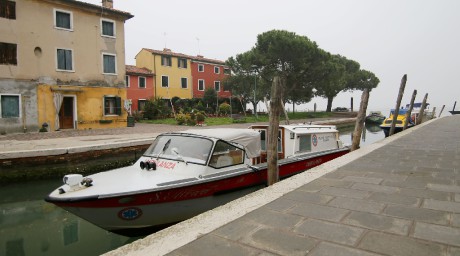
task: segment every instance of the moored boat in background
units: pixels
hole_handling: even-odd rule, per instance
[[[385,120],[385,116],[379,111],[371,111],[369,115],[367,115],[365,119],[365,123],[370,124],[380,124]]]
[[[159,135],[148,150],[134,165],[84,177],[75,173],[64,176],[64,184],[50,193],[45,200],[58,206],[102,228],[119,234],[135,236],[149,233],[159,228],[179,222],[266,186],[267,181],[266,146],[267,125],[250,127],[253,129],[200,129]],[[279,163],[279,177],[282,179],[296,174],[348,153],[350,148],[342,145],[335,126],[300,125],[280,126],[278,151]]]

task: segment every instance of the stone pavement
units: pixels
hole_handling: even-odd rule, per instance
[[[390,137],[266,188],[139,240],[111,252],[106,255],[316,255],[417,255],[460,255],[460,115],[433,120]]]

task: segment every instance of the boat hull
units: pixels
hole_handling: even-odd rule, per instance
[[[162,190],[151,191],[108,197],[75,198],[63,200],[56,200],[47,196],[46,200],[102,228],[115,233],[130,236],[144,235],[161,228],[187,219],[243,196],[266,186],[267,182],[267,168],[266,164],[256,166],[258,170],[242,167],[233,171],[235,175],[226,175],[222,177],[211,175],[189,185],[182,185]],[[350,152],[348,148],[343,149],[314,154],[310,156],[284,159],[279,161],[279,178],[283,179],[314,167]]]

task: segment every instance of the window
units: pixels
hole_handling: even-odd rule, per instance
[[[220,81],[215,81],[214,83],[215,91],[218,92],[220,91]]]
[[[111,20],[103,19],[101,19],[101,32],[102,36],[113,37],[115,37],[115,22]]]
[[[204,91],[205,85],[205,81],[203,79],[199,79],[198,82],[198,91]]]
[[[116,96],[104,96],[104,115],[121,115],[121,98]]]
[[[64,71],[73,71],[73,65],[72,50],[68,49],[57,49],[57,70]]]
[[[138,84],[139,88],[146,88],[146,78],[144,77],[139,77],[138,80]]]
[[[143,111],[145,107],[147,100],[143,99],[139,99],[138,102],[138,111]]]
[[[204,72],[204,65],[202,64],[198,64],[198,72]]]
[[[0,102],[1,118],[19,118],[20,116],[20,108],[21,110],[20,101],[20,95],[6,94],[0,94]]]
[[[187,89],[188,87],[188,83],[187,78],[181,78],[181,88],[183,89]]]
[[[2,64],[13,65],[17,65],[17,46],[16,44],[4,43],[0,43],[0,65]]]
[[[215,74],[219,74],[220,72],[220,68],[216,66],[214,68],[214,72]]]
[[[299,152],[307,152],[311,151],[311,135],[303,135],[299,137]]]
[[[162,87],[169,87],[169,77],[167,76],[162,76]]]
[[[267,130],[260,130],[261,145],[261,149],[262,151],[266,151],[267,149],[267,143],[268,139],[267,134],[268,133]],[[278,152],[282,152],[282,135],[281,131],[278,131]]]
[[[125,76],[125,81],[126,87],[130,87],[130,76],[128,75]]]
[[[115,74],[117,73],[116,66],[116,55],[114,54],[103,53],[103,73],[106,74]]]
[[[72,30],[73,28],[72,13],[67,11],[59,10],[54,9],[55,25],[54,23],[55,27],[56,28],[68,30]]]
[[[226,75],[230,75],[231,74],[231,70],[228,68],[224,68],[224,74]]]
[[[164,66],[172,66],[171,57],[169,56],[162,56],[161,61],[161,65]]]
[[[16,2],[7,0],[8,1],[0,1],[0,18],[15,19],[16,19]]]
[[[209,166],[216,168],[221,168],[239,164],[243,163],[244,159],[244,150],[241,149],[226,142],[222,141],[218,141],[216,144],[209,163]]]
[[[187,68],[187,59],[183,58],[178,58],[178,67],[181,68]]]

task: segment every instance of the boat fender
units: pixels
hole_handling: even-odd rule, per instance
[[[156,170],[156,163],[153,161],[141,161],[140,164],[140,168],[143,170],[144,169],[148,170],[153,169],[151,170]]]

